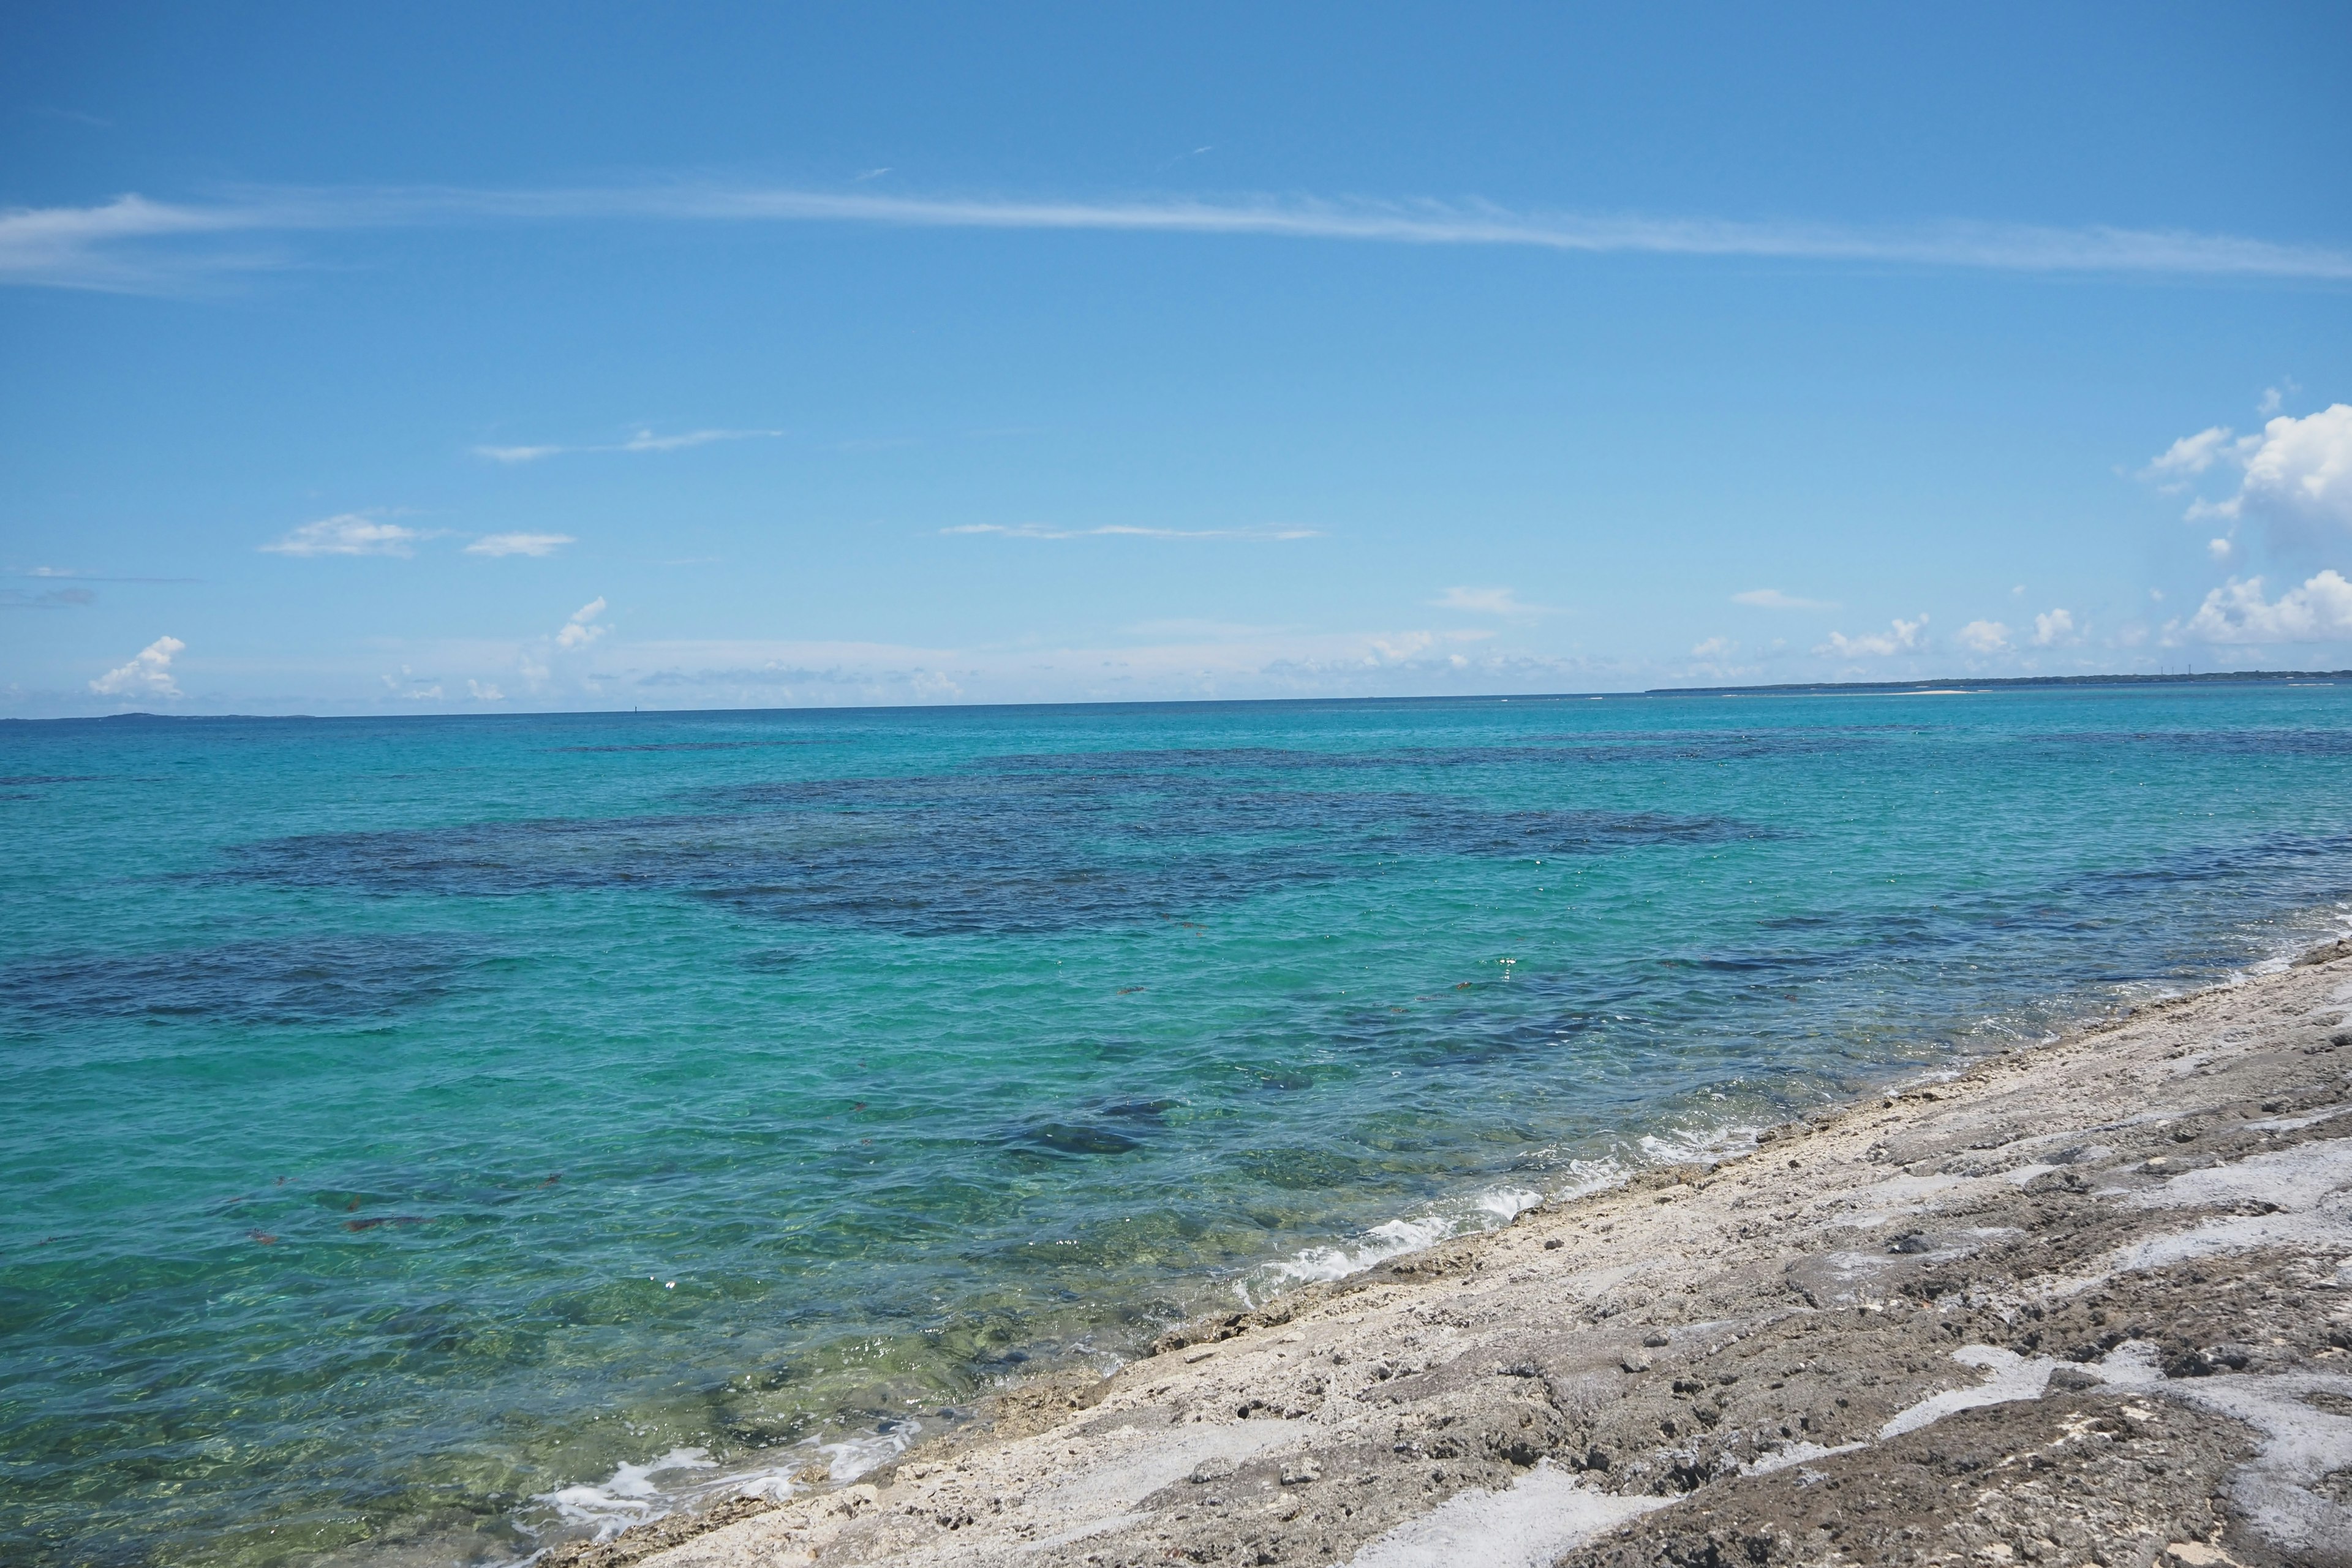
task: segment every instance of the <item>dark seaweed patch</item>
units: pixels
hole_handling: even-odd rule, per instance
[[[1121,1120],[1160,1121],[1167,1110],[1179,1107],[1182,1102],[1175,1100],[1159,1099],[1155,1100],[1119,1101],[1105,1106],[1100,1112],[1103,1116]]]
[[[1110,1129],[1059,1122],[1038,1125],[1023,1134],[1023,1141],[1039,1147],[1070,1154],[1104,1154],[1131,1152],[1142,1146],[1139,1140]]]
[[[191,1019],[259,1024],[338,1023],[379,1016],[432,1002],[448,994],[484,956],[478,948],[441,937],[393,936],[308,938],[285,942],[252,941],[146,954],[61,954],[0,968],[0,1006],[37,1017],[78,1018]]]
[[[1502,858],[1601,854],[1646,846],[1708,844],[1762,837],[1762,830],[1724,818],[1576,809],[1492,810],[1464,795],[1413,792],[1288,788],[1207,773],[1096,773],[990,767],[917,776],[760,782],[705,792],[709,811],[607,819],[544,819],[281,838],[232,851],[229,876],[370,893],[488,895],[632,887],[694,897],[761,917],[912,934],[1047,932],[1129,922],[1342,876],[1351,856],[1406,854]]]

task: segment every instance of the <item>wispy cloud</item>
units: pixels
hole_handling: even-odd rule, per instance
[[[112,129],[113,121],[81,110],[45,105],[26,105],[20,111],[32,117],[62,121],[93,129]]]
[[[187,646],[175,637],[164,636],[155,640],[123,665],[89,682],[91,692],[108,696],[149,696],[175,700],[183,695],[170,671],[172,661]]]
[[[1261,541],[1286,541],[1322,537],[1322,531],[1301,528],[1266,528],[1183,530],[1127,525],[1108,525],[1078,529],[1058,529],[1041,524],[963,524],[939,529],[940,535],[987,535],[1041,540],[1068,540],[1105,536],[1168,539],[1219,539]]]
[[[562,547],[577,542],[573,536],[558,533],[505,532],[482,536],[465,547],[465,552],[493,557],[519,555],[536,557],[550,556]]]
[[[365,555],[410,556],[416,542],[427,536],[424,531],[372,518],[362,513],[344,513],[300,525],[278,540],[258,547],[263,552],[306,557],[328,555]]]
[[[200,579],[186,577],[167,577],[135,575],[113,575],[47,566],[36,566],[12,574],[37,579],[82,581],[113,584],[181,584],[198,583]]]
[[[1430,602],[1433,606],[1479,614],[1507,616],[1531,616],[1555,613],[1551,606],[1520,602],[1512,587],[1449,587],[1439,598]]]
[[[642,429],[629,438],[614,443],[577,445],[478,445],[472,448],[476,455],[499,463],[520,464],[566,454],[663,452],[678,450],[722,441],[781,437],[786,432],[768,429],[708,429],[662,436],[649,429]]]
[[[96,595],[89,589],[77,587],[60,587],[34,592],[11,588],[0,589],[0,608],[60,608],[82,606],[95,602]]]
[[[1128,635],[1144,637],[1220,640],[1276,636],[1282,628],[1255,626],[1202,617],[1171,617],[1136,623],[1120,628]]]
[[[1960,220],[1892,228],[1806,222],[1517,211],[1482,201],[1151,197],[1126,200],[962,198],[680,183],[648,185],[514,190],[451,188],[261,189],[211,204],[159,202],[133,194],[89,206],[0,210],[0,281],[84,289],[164,290],[218,268],[283,264],[280,258],[220,251],[220,237],[327,230],[560,221],[855,223],[889,226],[1228,235],[1400,244],[1534,247],[1579,254],[1652,254],[2019,270],[2352,280],[2352,250],[2218,234],[2094,226],[2065,227]]]
[[[1782,610],[1832,610],[1841,607],[1838,603],[1789,595],[1776,588],[1760,588],[1736,593],[1731,595],[1731,602],[1751,606]]]

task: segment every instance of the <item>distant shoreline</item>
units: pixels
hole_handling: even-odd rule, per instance
[[[1706,695],[1790,695],[1869,692],[1927,694],[1931,693],[2044,688],[2141,687],[2165,685],[2259,684],[2307,681],[2352,681],[2352,669],[2327,671],[2234,671],[2165,674],[2117,674],[1988,678],[1940,678],[1897,681],[1802,682],[1706,687],[1647,688],[1640,696]]]
[[[247,713],[159,714],[142,710],[42,718],[0,717],[0,725],[236,721],[370,721],[454,719],[478,721],[564,718],[667,718],[744,716],[774,713],[850,713],[950,710],[1216,708],[1277,706],[1294,707],[1566,700],[1683,696],[1889,694],[1986,691],[2027,689],[2270,684],[2316,681],[2352,683],[2352,669],[1979,678],[1950,677],[1896,681],[1801,682],[1704,687],[1668,687],[1600,692],[1473,693],[1440,695],[1171,699],[1050,702],[920,703],[702,709],[519,710],[489,712]]]

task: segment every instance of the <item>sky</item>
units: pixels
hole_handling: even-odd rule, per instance
[[[2352,666],[2352,8],[2341,5],[971,7],[527,4],[5,5],[0,17],[0,717],[149,712],[374,713],[1598,691],[1758,682]]]

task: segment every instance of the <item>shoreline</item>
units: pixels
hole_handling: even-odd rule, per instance
[[[546,1568],[778,1568],[790,1563],[1332,1563],[1381,1568],[1466,1558],[1622,1565],[1725,1560],[1791,1563],[1901,1561],[2352,1563],[2352,958],[2351,938],[2315,947],[2282,970],[2221,983],[1766,1131],[1751,1150],[1706,1164],[1662,1168],[1247,1310],[1192,1321],[1108,1376],[1045,1373],[991,1396],[985,1419],[916,1447],[858,1483],[783,1501],[740,1498],[541,1554]],[[1972,1442],[1963,1471],[2017,1469],[2019,1485],[1921,1500],[1922,1447],[1938,1453]],[[1895,1521],[1865,1549],[1853,1516]],[[2060,1490],[2036,1469],[2080,1462]]]

